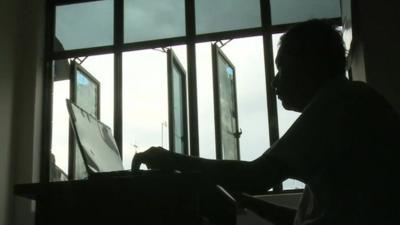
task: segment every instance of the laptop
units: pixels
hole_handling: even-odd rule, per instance
[[[66,101],[71,123],[79,149],[82,154],[83,159],[88,175],[89,179],[93,177],[98,178],[130,176],[134,174],[131,170],[124,170],[120,153],[110,127],[100,121],[95,117],[67,99]]]

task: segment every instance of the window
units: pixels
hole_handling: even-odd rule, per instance
[[[267,103],[264,62],[264,57],[262,49],[263,43],[261,35],[256,37],[242,38],[223,41],[225,44],[222,49],[226,55],[234,65],[236,70],[236,78],[239,128],[243,131],[240,138],[240,156],[241,160],[253,160],[262,154],[270,146],[269,139],[267,107]],[[200,148],[200,157],[215,159],[216,155],[214,107],[212,67],[212,43],[207,42],[205,43],[200,43],[196,45],[197,61],[199,116]]]
[[[91,1],[49,1],[49,9],[54,9],[54,28],[50,27],[46,31],[54,41],[53,49],[49,49],[45,61],[54,65],[47,72],[54,81],[45,93],[48,114],[52,115],[48,120],[44,120],[43,129],[52,128],[52,137],[46,137],[50,143],[44,154],[53,155],[47,163],[52,165],[51,177],[45,176],[41,179],[62,180],[72,172],[69,148],[69,127],[65,99],[70,97],[70,65],[73,60],[100,82],[100,120],[112,128],[123,157],[124,168],[130,168],[131,160],[135,153],[143,151],[152,146],[162,146],[169,149],[171,138],[169,112],[172,106],[180,110],[174,117],[183,118],[182,114],[186,114],[188,120],[187,124],[180,123],[182,130],[173,130],[181,135],[176,141],[183,137],[181,132],[185,126],[189,127],[189,153],[206,158],[216,158],[216,136],[212,55],[212,44],[218,46],[234,67],[236,86],[237,114],[240,156],[240,160],[253,160],[262,154],[270,145],[270,137],[282,136],[299,115],[285,110],[269,89],[272,68],[265,68],[276,57],[263,49],[272,48],[276,54],[280,34],[272,34],[271,31],[282,31],[292,24],[312,18],[329,18],[334,20],[340,17],[340,0],[270,1],[271,12],[260,7],[269,2],[264,0],[198,0],[194,1],[180,0],[131,0],[115,1],[111,0]],[[182,88],[174,96],[189,106],[177,105],[168,99],[168,53],[171,49],[181,65],[180,74],[186,73],[187,80],[173,80]],[[297,181],[288,180],[283,184],[285,190],[302,187]],[[261,18],[270,18],[273,24],[263,24]],[[269,110],[267,105],[277,101],[275,110]],[[270,36],[274,39],[272,46],[264,40]],[[276,109],[278,116],[273,116]]]
[[[152,146],[160,146],[169,149],[168,109],[167,52],[160,49],[149,49],[136,51],[124,52],[123,57],[123,120],[123,150],[123,160],[125,168],[130,168],[131,160],[135,152],[140,152],[144,151]],[[186,46],[174,46],[172,48],[182,62],[186,62]]]

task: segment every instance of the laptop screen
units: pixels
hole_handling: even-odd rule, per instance
[[[67,105],[73,127],[78,140],[78,144],[83,156],[89,174],[92,173],[124,170],[118,148],[110,128],[98,120],[89,113],[67,100]]]

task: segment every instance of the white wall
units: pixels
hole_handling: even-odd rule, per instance
[[[44,0],[38,0],[28,1],[19,0],[0,2],[0,21],[1,25],[0,42],[0,125],[0,225],[22,224],[26,225],[33,224],[33,208],[31,202],[13,196],[12,188],[14,184],[37,181],[39,164],[41,107],[42,89],[43,41],[44,29]]]

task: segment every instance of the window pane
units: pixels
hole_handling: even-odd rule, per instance
[[[253,37],[232,40],[226,45],[222,49],[235,67],[236,71],[237,98],[238,104],[238,115],[239,127],[243,132],[240,138],[240,156],[241,160],[252,160],[260,156],[270,146],[269,139],[265,78],[263,47],[262,37]],[[196,50],[198,90],[199,116],[199,129],[200,157],[215,158],[214,108],[213,99],[212,73],[211,56],[211,43],[202,43],[196,45]]]
[[[125,167],[130,168],[132,158],[136,152],[142,152],[153,146],[161,146],[169,150],[168,111],[168,93],[167,70],[167,53],[154,49],[144,50],[128,52],[123,53],[123,150],[123,163]],[[177,46],[172,48],[183,65],[186,65],[186,46]]]
[[[340,9],[340,0],[304,0],[300,1],[296,0],[270,0],[271,10],[271,21],[273,25],[282,24],[292,23],[304,21],[311,19],[318,18],[335,18],[341,16]]]
[[[185,0],[125,0],[124,3],[124,39],[125,43],[168,38],[174,37],[185,36],[186,32],[185,25]]]
[[[58,181],[67,179],[68,169],[69,137],[69,118],[66,106],[65,99],[69,98],[70,92],[69,69],[69,64],[67,60],[58,60],[54,62],[54,75],[55,81],[53,84],[53,93],[52,126],[52,144],[51,149],[50,172],[50,181]]]
[[[260,9],[260,0],[197,0],[195,1],[196,27],[196,33],[200,34],[241,29],[259,27],[261,26]]]
[[[93,76],[80,67],[77,67],[75,74],[75,94],[76,104],[87,112],[92,114],[97,118],[99,114],[99,101],[98,103],[99,95],[99,90],[100,92],[99,85],[96,79],[91,77]]]
[[[99,81],[100,85],[100,120],[112,129],[114,125],[114,55],[112,54],[105,55],[91,56],[85,59],[81,65],[89,72]]]
[[[181,72],[176,66],[176,63],[173,63],[172,72],[172,89],[173,94],[172,98],[173,106],[173,110],[174,132],[174,138],[174,142],[175,152],[183,154],[185,151],[185,139],[187,138],[187,134],[185,132],[185,125],[186,127],[184,116],[186,103],[185,105],[184,100],[185,102],[184,95],[185,89],[183,89],[186,74]]]
[[[65,100],[70,98],[70,74],[71,59],[59,60],[54,62],[54,75],[53,110],[52,145],[51,149],[52,163],[50,174],[51,175],[50,179],[54,181],[64,179],[68,173],[69,147],[69,118]],[[100,120],[104,123],[113,128],[113,91],[114,93],[113,82],[114,77],[113,74],[113,55],[100,55],[86,58],[81,66],[91,74],[100,82]],[[81,156],[77,153],[76,175],[77,173],[81,178],[86,172]]]
[[[69,50],[95,47],[111,45],[113,44],[113,11],[114,9],[112,0],[106,0],[102,1],[96,1],[92,2],[57,6],[56,10],[55,33],[56,37],[55,42],[55,51]]]
[[[196,58],[197,78],[198,104],[199,148],[199,153],[200,157],[212,159],[216,159],[215,137],[214,114],[213,84],[212,71],[211,43],[200,43],[196,45]]]
[[[216,64],[216,72],[214,80],[217,84],[214,83],[214,87],[218,87],[218,91],[214,88],[214,95],[218,95],[218,102],[219,108],[215,108],[219,113],[219,118],[218,118],[220,130],[215,132],[219,132],[221,144],[220,146],[222,155],[222,159],[235,160],[239,160],[239,137],[237,137],[239,130],[238,126],[237,103],[236,77],[234,65],[230,64],[229,59],[225,56],[223,54],[222,50],[218,48],[213,49],[216,58],[214,59]]]

